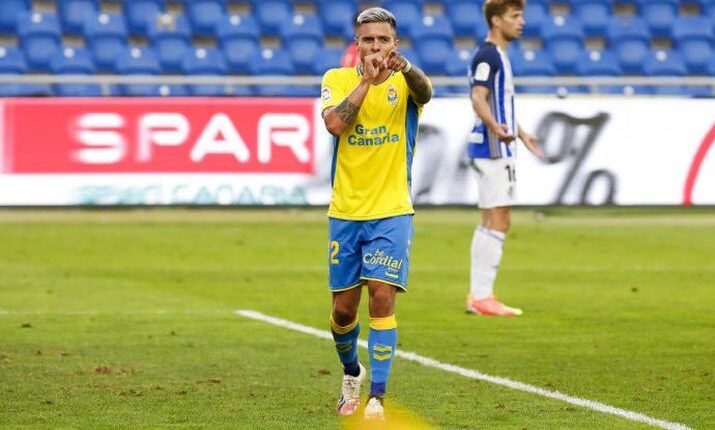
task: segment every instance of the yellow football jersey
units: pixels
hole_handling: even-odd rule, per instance
[[[328,213],[330,217],[351,220],[369,220],[414,213],[410,193],[412,164],[418,127],[418,120],[423,106],[418,104],[409,96],[409,89],[402,73],[396,72],[380,84],[371,86],[355,120],[340,136],[334,138],[333,157],[331,175],[333,191]],[[321,93],[322,105],[321,111],[341,103],[359,83],[362,78],[360,67],[330,69],[323,77]]]

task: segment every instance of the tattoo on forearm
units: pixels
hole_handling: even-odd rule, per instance
[[[431,99],[432,93],[432,89],[426,76],[422,70],[413,65],[412,69],[408,73],[404,75],[406,81],[414,100],[420,103],[426,103]]]
[[[344,123],[348,125],[352,124],[355,120],[358,114],[360,107],[352,103],[346,98],[335,109],[338,116]]]

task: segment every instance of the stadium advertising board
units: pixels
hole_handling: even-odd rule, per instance
[[[310,99],[106,99],[6,99],[0,102],[0,205],[118,205],[122,204],[325,205],[329,201],[332,140],[322,125],[317,101]],[[517,102],[517,117],[522,126],[538,135],[545,147],[546,160],[538,160],[520,146],[517,171],[519,203],[527,205],[574,204],[662,205],[715,204],[715,101],[668,98],[581,98],[521,97]],[[474,119],[468,99],[436,99],[425,106],[413,169],[413,199],[420,204],[475,204],[477,197],[476,181],[465,157],[466,140]]]

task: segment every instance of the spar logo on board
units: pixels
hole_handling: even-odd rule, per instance
[[[120,106],[116,103],[97,103],[84,106],[61,103],[53,107],[42,103],[16,107],[17,124],[10,167],[16,173],[235,173],[312,173],[314,161],[314,111],[312,103],[300,104],[293,101],[287,104],[258,102],[228,103],[224,106],[209,104],[169,104]],[[38,126],[36,118],[48,119]]]

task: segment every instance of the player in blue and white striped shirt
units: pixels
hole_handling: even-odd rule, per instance
[[[522,129],[516,119],[514,104],[514,87],[512,70],[507,53],[509,43],[520,37],[525,22],[523,16],[524,0],[487,0],[484,6],[484,17],[490,28],[486,43],[479,47],[470,66],[469,75],[472,102],[476,117],[476,122],[471,134],[468,149],[472,164],[477,172],[479,195],[479,204],[482,214],[482,221],[475,231],[471,247],[471,262],[470,293],[467,297],[467,311],[475,314],[509,316],[521,315],[522,310],[506,306],[494,297],[493,286],[502,254],[502,245],[510,225],[511,206],[516,202],[515,195],[516,178],[515,174],[516,134],[530,151],[540,157],[544,156],[536,138]]]

